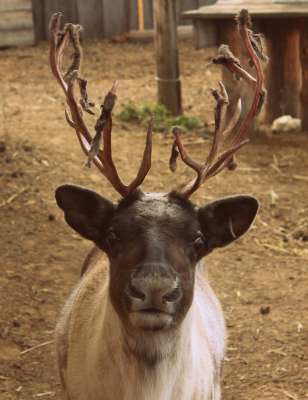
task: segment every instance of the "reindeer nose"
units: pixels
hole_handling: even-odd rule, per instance
[[[182,292],[178,284],[178,279],[176,278],[163,277],[159,275],[153,276],[152,274],[148,276],[136,277],[132,278],[126,292],[132,303],[133,309],[157,308],[159,310],[164,311],[164,308],[173,305],[179,301],[182,296]]]

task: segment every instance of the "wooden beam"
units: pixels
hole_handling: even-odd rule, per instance
[[[151,0],[147,0],[145,1],[144,2],[144,28],[147,29],[154,29],[154,16],[153,3],[155,3]]]
[[[155,41],[156,55],[157,71],[158,93],[158,99],[159,103],[164,104],[173,115],[178,115],[182,113],[181,98],[181,88],[177,42],[176,15],[176,0],[156,0],[155,3],[154,14],[155,18]]]
[[[291,115],[293,117],[299,118],[301,115],[300,101],[301,81],[301,73],[300,50],[300,34],[298,21],[291,20],[293,21],[285,21],[288,25],[287,34],[285,40],[285,51],[283,59],[283,67],[284,81],[283,94],[284,100],[283,109],[283,113]]]
[[[129,16],[127,10],[128,4],[126,0],[112,0],[112,7],[110,0],[102,0],[103,29],[103,33],[105,38],[109,38],[113,36],[121,34],[128,31],[129,20]]]
[[[81,0],[77,0],[78,22],[82,25],[84,29],[84,33],[83,33],[86,38],[103,38],[103,11],[102,4],[101,0],[86,0],[88,1]],[[95,12],[92,11],[95,10]]]
[[[300,56],[302,68],[302,88],[301,95],[302,117],[302,124],[303,130],[308,131],[308,22],[305,18],[301,23],[301,28],[300,51]]]
[[[269,18],[298,18],[308,16],[308,4],[306,3],[275,4],[271,3],[266,4],[258,1],[259,2],[248,5],[250,15],[254,18],[266,19]],[[236,4],[227,0],[227,3],[220,3],[208,6],[200,7],[199,9],[183,13],[181,17],[191,19],[195,18],[212,19],[229,19],[234,17],[242,6],[242,4]]]
[[[31,1],[32,0],[1,0],[0,3],[0,12],[7,11],[31,11],[32,6]]]
[[[139,31],[144,31],[144,11],[143,0],[138,0],[138,27]]]
[[[33,29],[25,29],[27,30],[9,31],[0,31],[0,48],[3,47],[17,46],[28,45],[33,45],[35,40],[34,35],[34,33]]]
[[[267,41],[267,50],[269,58],[269,62],[266,71],[266,88],[268,93],[266,104],[266,112],[265,119],[267,123],[272,123],[274,119],[282,115],[289,114],[294,117],[300,117],[300,102],[301,72],[299,52],[299,35],[296,21],[284,20],[280,20],[278,25],[275,21],[269,19],[261,22],[261,32],[264,33]]]
[[[46,35],[45,24],[46,26],[45,20],[45,16],[44,9],[45,5],[44,0],[32,0],[32,10],[34,26],[35,36],[35,41],[38,42],[47,39]]]
[[[217,46],[218,42],[218,34],[217,23],[213,21],[207,20],[206,21],[198,19],[193,19],[194,35],[194,47],[197,49],[206,48],[214,46]]]
[[[16,31],[20,30],[33,29],[33,25],[32,14],[30,11],[22,11],[18,12],[4,12],[0,13],[0,31]]]

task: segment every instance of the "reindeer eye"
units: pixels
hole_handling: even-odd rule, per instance
[[[194,241],[193,240],[193,245],[196,251],[197,251],[204,247],[205,243],[205,239],[204,235],[200,232],[198,232],[198,234]]]
[[[115,254],[117,251],[119,247],[119,239],[115,232],[112,230],[110,230],[107,234],[106,239],[106,243],[108,247],[109,251],[110,251]]]
[[[186,254],[191,260],[195,261],[202,255],[205,244],[205,239],[202,233],[201,232],[197,232],[193,239],[191,241],[189,245],[186,249]]]

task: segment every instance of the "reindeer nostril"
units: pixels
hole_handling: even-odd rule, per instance
[[[130,297],[136,298],[141,300],[144,301],[146,297],[146,296],[142,291],[138,289],[134,286],[133,285],[129,285],[129,293]]]
[[[177,301],[180,297],[181,296],[181,292],[179,288],[178,287],[174,289],[173,289],[163,296],[163,300],[166,302],[173,302]]]

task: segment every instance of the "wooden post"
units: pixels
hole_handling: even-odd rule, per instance
[[[300,50],[300,35],[298,21],[288,21],[288,27],[287,36],[285,42],[286,43],[285,56],[283,62],[283,76],[284,80],[283,95],[283,113],[291,115],[293,117],[300,117],[301,113],[300,101],[301,81],[301,73]]]
[[[194,45],[196,49],[206,48],[210,47],[215,46],[218,44],[217,35],[217,25],[215,22],[207,20],[195,19],[194,21],[193,19],[194,37]]]
[[[176,0],[156,0],[154,5],[155,33],[156,60],[157,64],[158,99],[159,103],[164,104],[173,115],[178,115],[182,113],[181,100],[181,85],[179,71],[179,64],[177,42],[176,8]]]
[[[302,68],[302,88],[301,95],[302,117],[302,124],[303,130],[308,131],[308,23],[307,19],[302,21],[301,26],[300,50],[300,56]]]
[[[268,92],[266,106],[266,122],[271,123],[276,118],[282,115],[288,114],[294,117],[300,117],[300,102],[301,72],[299,52],[299,37],[298,28],[296,25],[296,21],[284,20],[279,21],[279,25],[276,21],[267,20],[262,23],[261,31],[265,34],[267,42],[267,51],[270,58],[266,73],[266,88]]]
[[[144,13],[143,0],[138,0],[138,27],[139,31],[144,31]]]

